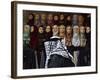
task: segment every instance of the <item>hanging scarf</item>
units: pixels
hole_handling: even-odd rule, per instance
[[[80,33],[80,45],[81,47],[85,47],[86,43],[85,33],[84,35],[84,33]]]
[[[76,47],[80,46],[80,42],[79,35],[78,33],[74,33],[73,36],[72,41],[72,45]]]

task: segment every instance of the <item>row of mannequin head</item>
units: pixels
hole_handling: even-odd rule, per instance
[[[53,27],[49,26],[48,26],[45,28],[41,26],[36,29],[34,28],[36,28],[36,26],[32,26],[30,27],[29,25],[25,25],[24,28],[24,32],[35,32],[35,30],[37,30],[38,33],[42,33],[47,32],[45,33],[52,32],[53,37],[54,35],[58,36],[58,35],[62,34],[63,36],[67,34],[72,34],[79,33],[77,34],[84,33],[82,34],[86,33],[90,33],[90,29],[91,31],[90,27],[86,26],[76,26],[78,25],[71,27],[73,26],[67,26],[67,27],[63,25],[57,26],[58,25],[51,26]]]
[[[48,25],[52,26],[57,24],[58,25],[63,25],[67,26],[68,25],[73,25],[71,26],[76,25],[82,26],[83,25],[90,26],[90,14],[76,14],[72,13],[74,14],[66,13],[67,14],[63,13],[32,13],[28,15],[27,16],[27,20],[29,21],[28,24],[31,25],[40,26],[41,25],[45,26]]]
[[[49,14],[45,14],[45,13],[40,14],[36,14],[32,13],[34,14],[29,14],[28,19],[30,20],[34,18],[34,20],[39,20],[40,19],[45,20],[49,19],[47,20],[61,20],[65,19],[68,20],[75,19],[75,18],[79,20],[79,21],[83,21],[84,20],[84,16],[83,16],[80,14],[75,14],[71,15],[73,14],[69,15],[68,14],[66,15],[62,13],[63,14],[51,14],[53,13]]]

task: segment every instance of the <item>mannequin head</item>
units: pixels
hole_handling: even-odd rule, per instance
[[[84,26],[80,26],[80,33],[85,33],[85,27]]]
[[[28,25],[24,25],[24,32],[29,32],[30,30],[30,26]]]
[[[59,18],[56,14],[54,17],[54,21],[57,21]]]
[[[91,28],[87,26],[86,29],[86,33],[90,33],[91,29]]]
[[[46,20],[46,15],[45,14],[41,14],[41,18],[42,20]]]
[[[29,14],[28,19],[31,20],[33,19],[33,14]]]
[[[82,26],[84,21],[84,17],[82,15],[78,15],[78,21],[79,25],[81,25]]]
[[[60,16],[60,20],[64,20],[64,15],[62,13]]]
[[[44,31],[43,27],[41,25],[38,29],[38,32],[42,34]]]
[[[73,33],[79,33],[79,26],[75,25],[77,26],[73,26]]]
[[[72,44],[72,27],[71,26],[67,26],[66,29],[66,44],[67,46],[71,46]]]
[[[72,19],[74,22],[78,21],[78,15],[77,14],[73,14]]]
[[[31,32],[34,32],[34,26],[31,26]]]
[[[40,18],[39,14],[35,14],[35,20],[39,20]]]
[[[52,14],[48,14],[47,19],[49,20],[53,20],[53,15]]]
[[[59,28],[59,36],[62,38],[66,37],[65,36],[65,26],[64,25],[60,25]]]
[[[67,26],[66,29],[66,33],[68,33],[68,34],[72,33],[72,27],[71,26]]]
[[[51,27],[49,26],[47,26],[45,31],[47,32],[47,33],[51,31]]]
[[[67,21],[71,21],[71,16],[69,14],[67,17]]]
[[[57,25],[54,25],[52,28],[53,36],[58,36],[59,29]]]
[[[59,28],[59,33],[65,33],[65,26],[64,25],[60,25]]]

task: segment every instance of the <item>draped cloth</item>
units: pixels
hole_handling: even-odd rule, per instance
[[[51,56],[54,55],[58,55],[64,57],[62,58],[66,58],[72,60],[73,56],[68,52],[67,48],[63,43],[59,37],[55,36],[56,37],[51,37],[51,40],[49,41],[47,41],[43,44],[45,45],[46,57],[45,68],[48,68],[48,62]]]
[[[72,41],[72,45],[76,47],[80,46],[80,41],[79,34],[75,33],[73,35]]]

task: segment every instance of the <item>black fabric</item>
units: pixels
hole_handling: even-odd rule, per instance
[[[73,57],[74,46],[67,46],[68,51]]]
[[[55,54],[53,55],[51,55],[48,63],[48,68],[52,68],[63,67],[74,67],[75,65],[74,64],[70,59],[62,57],[62,56]]]
[[[40,64],[40,68],[45,68],[45,66],[46,56],[45,52],[41,54],[41,59]]]
[[[90,66],[91,64],[91,47],[89,46],[91,46],[90,42],[91,44],[90,33],[89,33],[87,34],[86,35],[86,40],[87,38],[86,46],[84,47],[80,47],[79,51],[80,50],[79,58],[79,61],[78,66]]]
[[[23,50],[23,69],[32,69],[36,68],[36,61],[35,57],[34,50],[28,47],[24,47]]]

